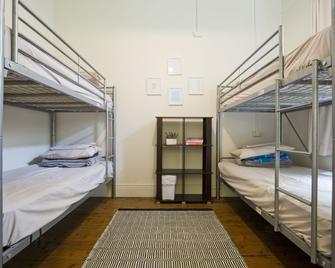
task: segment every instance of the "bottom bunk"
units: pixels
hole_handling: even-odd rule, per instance
[[[8,260],[60,220],[87,199],[89,193],[100,185],[106,182],[106,161],[100,161],[91,166],[76,168],[62,168],[58,167],[48,168],[44,168],[37,165],[30,166],[10,171],[4,172],[3,191],[3,235],[4,257],[4,263]],[[108,168],[110,175],[107,177],[112,178],[112,162]]]
[[[219,163],[219,167],[221,175],[225,183],[229,186],[259,213],[271,223],[273,224],[274,206],[274,184],[275,172],[273,168],[248,167],[239,165],[232,160],[226,160]],[[279,206],[280,214],[279,219],[283,229],[292,231],[294,235],[301,239],[307,245],[302,248],[308,254],[308,246],[310,245],[311,233],[311,222],[310,207],[284,194],[280,194],[280,201]],[[318,250],[323,256],[327,257],[331,255],[331,203],[332,173],[328,171],[319,170],[318,197]],[[280,187],[286,190],[304,198],[310,201],[311,189],[311,169],[299,166],[293,166],[280,169]],[[326,258],[322,258],[319,263],[326,267],[328,262]],[[295,241],[297,245],[302,245],[299,241]]]

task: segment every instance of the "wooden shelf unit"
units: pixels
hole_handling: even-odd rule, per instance
[[[211,182],[212,172],[211,168],[212,164],[212,117],[156,117],[157,123],[157,139],[156,148],[157,152],[156,167],[156,183],[157,187],[156,192],[156,201],[164,203],[177,203],[184,202],[193,203],[197,202],[200,203],[211,202]],[[181,179],[181,193],[176,194],[174,200],[162,200],[162,175],[176,175],[179,180]],[[193,120],[197,120],[197,123],[202,124],[202,131],[203,145],[190,145],[186,144],[187,122],[193,123]],[[181,124],[181,132],[179,134],[181,141],[175,145],[169,145],[165,144],[164,134],[163,132],[165,123],[172,122],[176,123]],[[164,151],[168,149],[172,150],[173,148],[177,149],[176,154],[179,153],[179,158],[181,155],[181,167],[171,168],[163,168],[163,159]],[[185,182],[187,176],[195,176],[193,175],[201,176],[202,180],[202,192],[195,194],[187,194],[186,191],[187,184]],[[197,150],[201,151],[202,162],[202,166],[198,168],[186,168],[186,157],[189,150]]]

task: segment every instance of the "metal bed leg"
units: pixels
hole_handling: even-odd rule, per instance
[[[50,139],[50,143],[51,147],[55,146],[56,144],[56,112],[51,112],[50,115],[50,132],[51,136]]]
[[[116,98],[116,90],[114,86],[112,88],[113,92],[112,97],[113,104],[112,113],[112,151],[113,167],[113,171],[112,190],[112,198],[116,198],[116,104],[115,106]]]
[[[334,100],[335,92],[335,56],[334,58],[335,52],[335,0],[332,0],[332,8],[331,12],[332,22],[332,40],[331,44],[332,44],[331,50],[332,60],[332,97]],[[332,149],[332,204],[334,204],[335,202],[335,160],[334,156],[335,152],[335,106],[333,103],[332,108],[332,144],[333,148]],[[335,268],[335,205],[332,205],[332,217],[331,240],[331,268]]]
[[[311,262],[316,264],[317,260],[317,232],[318,228],[317,223],[317,218],[318,196],[318,159],[319,143],[318,139],[319,129],[319,107],[318,84],[318,72],[319,62],[315,59],[312,64],[313,71],[312,74],[312,136],[312,178],[311,211]]]
[[[275,154],[275,175],[274,196],[274,214],[275,218],[274,223],[274,231],[278,232],[279,230],[279,187],[280,165],[280,151],[279,151],[281,140],[281,128],[282,130],[281,122],[280,101],[280,80],[276,79],[276,89],[275,93],[276,101],[276,108],[275,106],[276,111],[275,115],[276,127],[276,140],[275,149],[276,147]]]
[[[217,89],[217,109],[216,128],[216,199],[219,200],[220,200],[221,189],[220,172],[218,165],[220,161],[221,155],[221,122],[220,103],[220,86],[218,86]]]
[[[5,0],[0,0],[0,56],[0,215],[3,215],[3,118],[4,98],[4,34],[5,20],[4,22],[5,16]],[[0,241],[3,241],[3,224],[1,219],[0,222]],[[1,245],[0,250],[0,254],[1,258],[0,267],[1,268],[3,267],[3,248]]]
[[[107,99],[107,93],[106,80],[104,80],[104,90],[105,108],[105,167],[105,181],[108,181],[109,175],[109,109]]]
[[[11,54],[11,60],[15,62],[18,62],[18,14],[19,0],[12,0],[12,31]]]
[[[109,162],[108,164],[109,158],[109,117],[109,110],[106,103],[105,121],[105,160],[106,167],[105,176],[107,180],[109,176]]]

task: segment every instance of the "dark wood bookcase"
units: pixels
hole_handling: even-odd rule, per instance
[[[212,164],[212,117],[156,117],[157,123],[157,138],[156,175],[157,179],[156,184],[156,202],[179,203],[179,202],[186,203],[211,202],[211,180],[212,172],[211,168]],[[162,200],[162,175],[177,175],[177,183],[181,188],[179,192],[175,194],[175,200]],[[189,128],[194,128],[195,124],[199,134],[201,132],[203,141],[203,145],[190,145],[186,144],[186,140],[191,137],[190,134]],[[167,150],[171,151],[177,156],[173,157],[180,160],[178,166],[166,168],[164,164],[164,156]],[[197,177],[201,179],[202,189],[199,193],[188,193],[187,189],[188,185],[185,180],[190,181],[197,179],[195,178]],[[165,130],[178,132],[178,141],[176,145],[167,145],[165,141]],[[187,156],[193,151],[200,151],[195,153],[197,157],[201,157],[197,163],[203,163],[196,167],[187,167]],[[166,127],[169,123],[171,127]]]

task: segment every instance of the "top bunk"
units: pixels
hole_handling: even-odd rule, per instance
[[[331,27],[325,29],[312,36],[299,46],[286,55],[283,54],[283,49],[282,26],[274,33],[241,64],[222,82],[218,86],[218,93],[217,100],[218,112],[274,112],[276,104],[276,81],[280,79],[280,90],[279,97],[280,109],[287,110],[292,110],[306,108],[310,107],[312,102],[312,94],[313,68],[317,68],[317,77],[319,93],[319,99],[320,105],[326,105],[332,102],[331,50]],[[317,62],[316,67],[313,67],[313,61]]]
[[[3,27],[4,55],[4,104],[36,110],[50,112],[83,112],[104,111],[112,109],[112,99],[109,95],[115,92],[107,92],[105,77],[62,38],[21,1],[13,0],[12,11],[12,28],[7,27]]]

